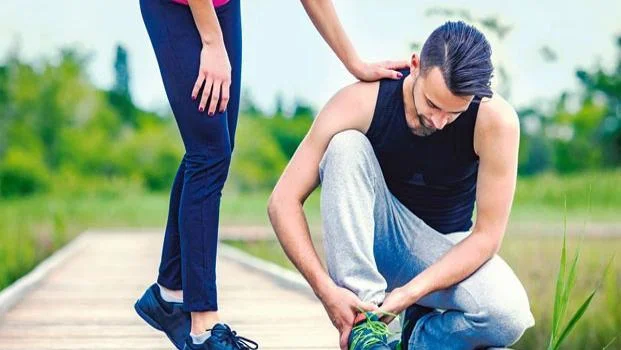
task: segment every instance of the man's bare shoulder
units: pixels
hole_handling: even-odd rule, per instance
[[[315,124],[330,124],[341,130],[351,129],[355,129],[364,133],[368,130],[375,108],[379,87],[379,82],[357,82],[342,88],[331,98],[318,115]]]
[[[514,107],[498,93],[494,93],[493,98],[483,98],[480,105],[475,128],[475,151],[480,154],[480,149],[483,139],[491,139],[497,142],[510,141],[509,139],[519,138],[519,119]],[[483,144],[491,144],[489,141]]]

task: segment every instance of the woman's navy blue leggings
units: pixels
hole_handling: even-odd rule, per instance
[[[168,217],[158,278],[157,282],[167,288],[174,290],[184,289],[184,311],[217,311],[216,260],[221,191],[227,178],[233,147],[239,107],[241,60],[241,24],[239,0],[231,0],[216,10],[232,69],[232,81],[230,89],[230,100],[226,111],[209,118],[206,107],[204,112],[197,111],[201,95],[194,101],[190,96],[198,75],[202,43],[189,7],[166,0],[140,0],[140,6],[144,22],[156,56],[167,96],[173,112],[185,147],[185,152],[174,181],[171,192]]]

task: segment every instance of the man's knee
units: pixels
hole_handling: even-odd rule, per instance
[[[508,303],[500,303],[495,305],[491,305],[486,308],[481,310],[471,318],[473,326],[482,330],[482,338],[486,339],[486,345],[493,346],[509,346],[517,342],[528,328],[534,326],[535,321],[528,305],[523,305],[519,306]]]
[[[364,134],[356,130],[345,130],[334,135],[329,143],[327,148],[320,163],[320,168],[323,169],[330,166],[337,166],[341,167],[345,165],[350,165],[362,162],[368,159],[369,154],[373,154],[373,150],[371,144]]]

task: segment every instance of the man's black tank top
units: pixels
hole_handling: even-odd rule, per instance
[[[474,151],[473,140],[475,123],[481,98],[475,96],[467,111],[463,112],[457,119],[429,136],[418,136],[412,133],[406,122],[403,101],[403,80],[409,72],[405,71],[404,77],[398,80],[385,79],[381,81],[372,122],[366,134],[371,143],[382,170],[388,187],[392,194],[411,211],[428,225],[441,233],[447,233],[470,230],[472,223],[472,216],[475,202],[476,184],[479,159]]]

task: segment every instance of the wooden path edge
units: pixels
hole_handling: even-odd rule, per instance
[[[294,290],[303,294],[313,299],[317,299],[312,289],[305,279],[298,273],[266,260],[254,256],[240,249],[221,242],[218,251],[218,257],[225,258],[231,260],[246,267],[269,277],[282,287]]]
[[[40,262],[29,272],[15,281],[0,292],[0,319],[14,306],[25,297],[35,288],[39,285],[41,281],[64,262],[71,257],[81,249],[85,243],[86,237],[90,231],[88,230],[78,235],[62,247]]]
[[[86,230],[36,265],[31,271],[17,280],[0,292],[0,319],[14,306],[20,301],[28,295],[28,293],[38,286],[43,279],[64,262],[80,250],[86,242],[89,235],[99,232],[98,230]],[[311,298],[316,299],[314,293],[304,278],[297,273],[271,262],[256,257],[239,249],[224,243],[219,243],[218,252],[219,257],[231,260],[246,267],[265,275],[271,278],[284,288],[295,290]]]

